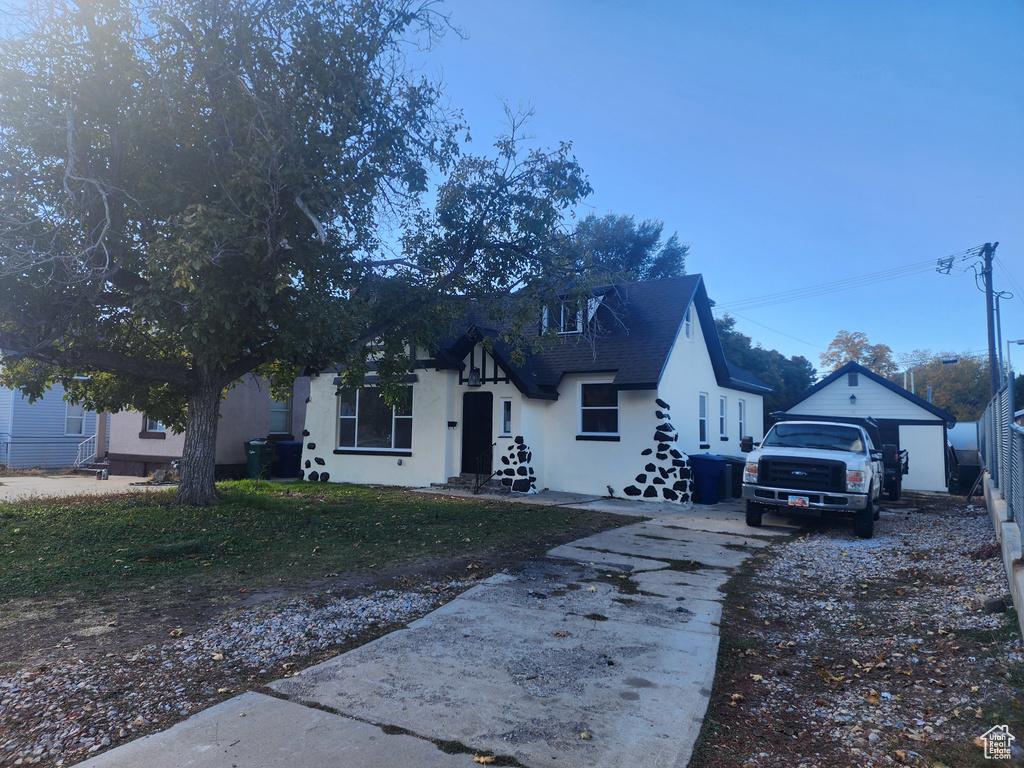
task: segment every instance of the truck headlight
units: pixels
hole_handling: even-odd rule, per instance
[[[757,483],[758,477],[758,462],[747,462],[745,466],[743,474],[743,482],[748,483]]]
[[[857,470],[847,470],[847,478],[846,482],[847,488],[847,492],[856,493],[864,492],[866,488],[865,472]]]

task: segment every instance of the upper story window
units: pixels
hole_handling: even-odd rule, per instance
[[[848,386],[853,387],[859,386],[859,374],[856,372],[849,372],[848,375]]]
[[[686,340],[693,341],[692,305],[692,304],[687,307],[684,317],[684,321],[683,325],[684,329],[684,336]]]
[[[582,383],[580,391],[580,410],[579,431],[580,435],[618,435],[618,391],[613,383]]]
[[[573,334],[582,332],[583,322],[583,311],[564,304],[560,304],[553,307],[544,307],[542,311],[542,330],[546,330],[553,325],[559,334]]]
[[[84,436],[85,409],[84,405],[72,403],[68,400],[66,407],[65,434],[69,436]]]
[[[271,400],[269,410],[270,419],[269,434],[291,434],[292,408],[292,399],[289,394],[282,400]]]
[[[339,448],[352,448],[370,450],[382,450],[411,449],[412,433],[412,387],[406,387],[405,403],[398,407],[393,407],[387,403],[377,387],[364,387],[357,390],[344,391],[338,396],[339,406]]]

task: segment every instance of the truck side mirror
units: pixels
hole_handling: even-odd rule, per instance
[[[884,456],[883,455],[883,451],[878,449],[870,449],[870,456],[872,460],[883,460]]]
[[[741,452],[746,453],[751,453],[754,449],[753,440],[752,436],[742,436],[740,442],[740,448]]]

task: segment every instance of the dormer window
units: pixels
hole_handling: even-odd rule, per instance
[[[551,325],[555,325],[558,334],[574,334],[582,332],[583,322],[583,311],[563,304],[552,307],[544,307],[542,314],[542,330],[547,330]]]

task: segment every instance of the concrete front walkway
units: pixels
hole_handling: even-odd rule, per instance
[[[165,731],[117,748],[82,764],[88,768],[198,766],[335,766],[375,768],[388,765],[473,766],[473,754],[484,751],[512,757],[525,766],[578,767],[635,765],[684,768],[688,762],[707,707],[717,659],[722,587],[736,566],[786,528],[746,529],[738,502],[689,509],[616,500],[560,500],[550,496],[526,501],[597,507],[607,504],[642,520],[564,545],[510,573],[499,573],[406,628],[271,685],[266,693],[248,693],[211,708]]]

